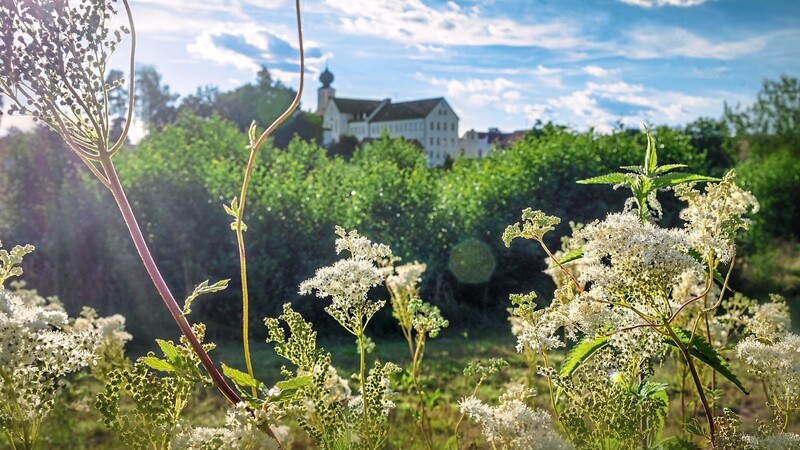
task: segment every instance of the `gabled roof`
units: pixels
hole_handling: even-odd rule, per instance
[[[330,99],[335,105],[340,113],[349,114],[356,116],[360,114],[369,114],[383,102],[379,100],[348,99],[344,98],[334,97]]]
[[[428,99],[396,103],[388,103],[375,114],[370,122],[380,122],[402,120],[425,118],[438,105],[445,99],[440,97],[438,98]]]

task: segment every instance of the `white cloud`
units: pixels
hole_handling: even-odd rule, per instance
[[[426,80],[435,86],[444,86],[446,89],[446,96],[454,102],[462,104],[468,104],[474,106],[479,106],[499,103],[505,99],[520,97],[519,86],[515,83],[506,78],[499,77],[492,79],[483,79],[469,78],[465,80],[433,78]]]
[[[609,71],[599,66],[590,65],[582,68],[583,72],[589,75],[600,78],[605,77],[609,75]]]
[[[508,18],[488,17],[477,5],[466,10],[449,1],[444,8],[431,7],[421,0],[396,1],[392,0],[325,0],[327,5],[334,9],[340,17],[341,27],[345,32],[361,36],[370,36],[388,39],[408,45],[465,46],[505,45],[514,46],[536,46],[551,49],[585,48],[591,45],[586,39],[579,36],[579,27],[575,24],[559,21],[535,24],[523,24]]]
[[[194,42],[187,45],[188,52],[201,59],[224,65],[230,65],[242,70],[257,71],[263,65],[267,65],[273,75],[280,74],[275,78],[285,81],[296,78],[297,74],[290,76],[299,64],[299,50],[295,39],[278,35],[264,26],[251,23],[221,23],[197,35]],[[314,42],[304,41],[307,67],[321,63],[328,55],[323,55]]]
[[[681,124],[686,123],[700,116],[707,116],[717,114],[721,108],[721,98],[729,98],[727,94],[713,97],[694,96],[678,92],[652,89],[639,84],[630,84],[625,82],[605,83],[588,82],[584,88],[570,93],[515,109],[522,111],[531,122],[537,120],[565,123],[580,129],[594,128],[602,132],[614,130],[617,120],[630,127],[649,122],[656,123]]]
[[[648,8],[655,6],[670,6],[685,7],[696,6],[704,3],[709,0],[620,0],[624,3],[643,7]]]
[[[668,28],[642,27],[629,32],[627,36],[628,42],[618,50],[619,54],[628,58],[639,59],[682,57],[725,60],[731,60],[742,56],[756,53],[763,49],[772,38],[777,37],[777,33],[757,36],[739,40],[721,41],[713,41],[681,28]]]

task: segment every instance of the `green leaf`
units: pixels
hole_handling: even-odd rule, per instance
[[[158,358],[151,356],[146,356],[141,358],[140,357],[140,361],[155,370],[166,372],[175,372],[176,370],[174,366],[168,362]]]
[[[274,385],[278,388],[282,390],[295,389],[299,389],[309,384],[312,380],[312,375],[306,375],[302,376],[298,376],[294,378],[278,382]]]
[[[668,172],[675,169],[688,167],[687,165],[683,164],[670,164],[666,165],[657,167],[654,171],[654,174],[660,174]]]
[[[577,181],[578,184],[609,184],[613,185],[622,184],[626,182],[627,178],[624,173],[613,172],[608,174],[590,178]]]
[[[673,436],[661,442],[654,450],[700,450],[700,447],[699,447],[691,441],[679,436]]]
[[[721,181],[717,178],[703,175],[678,172],[667,174],[653,178],[653,188],[657,189],[661,188],[668,187],[690,182],[708,182]]]
[[[563,258],[557,262],[562,265],[582,258],[584,254],[583,248],[578,248],[572,250],[562,257]]]
[[[750,394],[744,387],[740,381],[731,371],[727,363],[711,345],[699,334],[695,334],[690,345],[690,334],[685,330],[678,328],[673,328],[674,333],[680,340],[683,345],[689,349],[691,355],[697,359],[715,370],[730,381],[742,392],[748,395]],[[670,337],[663,338],[667,344],[678,347],[677,343]]]
[[[648,129],[646,129],[647,143],[647,147],[646,151],[644,169],[645,167],[645,174],[648,175],[655,172],[657,165],[657,154],[656,145],[653,137]]]
[[[573,348],[567,355],[559,373],[560,376],[565,377],[570,376],[582,363],[607,344],[609,337],[607,336],[599,336],[592,339],[586,338]]]
[[[664,383],[644,382],[639,387],[638,394],[640,398],[647,398],[659,400],[662,406],[658,411],[656,423],[649,423],[648,426],[654,442],[660,440],[666,423],[666,416],[668,412],[669,400],[667,393],[669,385]]]
[[[179,358],[179,354],[177,349],[173,343],[171,342],[159,339],[155,339],[157,343],[167,360],[174,364]]]
[[[219,281],[212,285],[210,285],[207,279],[194,288],[193,292],[186,299],[184,303],[183,314],[187,315],[191,313],[191,305],[194,300],[201,295],[221,291],[227,288],[230,279],[225,279]]]
[[[309,384],[312,380],[312,375],[306,375],[304,376],[300,376],[287,380],[277,382],[275,386],[280,389],[280,393],[276,397],[272,398],[272,401],[279,402],[284,402],[290,400],[297,392],[301,388]]]
[[[223,374],[233,381],[238,387],[243,388],[258,388],[261,384],[260,382],[246,373],[230,367],[222,363],[222,368]]]

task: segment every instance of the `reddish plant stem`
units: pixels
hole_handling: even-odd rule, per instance
[[[119,179],[110,157],[101,159],[101,164],[109,182],[109,188],[118,206],[139,255],[153,283],[158,291],[171,315],[182,333],[187,339],[193,349],[199,357],[203,366],[211,377],[215,385],[228,400],[234,404],[241,402],[241,398],[227,383],[197,338],[162,276],[151,254]]]

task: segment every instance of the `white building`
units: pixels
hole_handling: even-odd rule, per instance
[[[326,69],[319,77],[322,84],[318,91],[318,106],[317,113],[323,115],[324,146],[338,141],[345,135],[353,135],[360,141],[381,137],[384,132],[394,137],[401,137],[417,143],[426,152],[428,166],[443,165],[448,155],[455,160],[460,154],[458,128],[459,118],[443,97],[394,103],[390,99],[374,100],[338,98],[330,85],[334,76]]]
[[[482,158],[489,156],[494,149],[501,148],[506,148],[516,141],[523,138],[527,132],[524,130],[520,130],[509,133],[502,133],[498,128],[489,128],[488,132],[478,132],[473,129],[466,132],[459,140],[460,154],[465,157]]]

